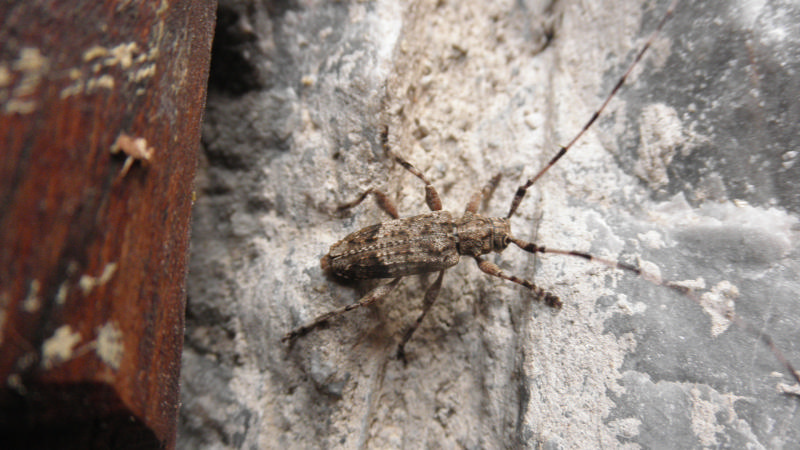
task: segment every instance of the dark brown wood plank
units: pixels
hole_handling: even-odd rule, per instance
[[[0,432],[19,445],[73,447],[174,447],[183,331],[186,264],[193,190],[216,1],[133,2],[74,0],[70,1],[4,2],[0,9],[0,268]]]

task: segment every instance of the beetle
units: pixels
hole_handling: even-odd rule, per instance
[[[388,145],[388,127],[383,128],[381,134],[382,143],[388,154],[425,184],[426,201],[431,213],[401,219],[393,202],[381,191],[370,187],[354,201],[338,206],[339,212],[360,204],[370,194],[374,195],[378,204],[394,220],[369,226],[353,233],[331,246],[329,251],[320,261],[321,268],[335,278],[351,280],[394,278],[391,282],[379,286],[370,291],[357,302],[321,315],[313,320],[286,333],[281,340],[287,342],[306,334],[334,317],[350,310],[369,305],[392,291],[403,276],[439,272],[437,279],[426,291],[422,313],[404,336],[398,348],[397,356],[404,359],[404,347],[438,296],[445,270],[457,264],[461,256],[473,257],[483,272],[521,285],[533,291],[538,299],[553,308],[561,308],[562,302],[558,297],[545,291],[529,281],[505,273],[495,264],[482,258],[487,253],[504,251],[511,242],[524,251],[535,253],[554,253],[575,256],[605,264],[656,280],[654,276],[642,273],[637,267],[596,257],[584,252],[552,249],[516,238],[510,232],[509,219],[513,216],[529,188],[565,155],[592,125],[626,81],[673,13],[677,0],[673,1],[644,45],[600,106],[571,141],[561,148],[537,174],[518,187],[505,218],[482,216],[476,212],[482,199],[488,199],[500,180],[500,174],[493,177],[483,189],[473,194],[462,217],[455,219],[451,213],[443,211],[440,196],[429,180],[409,162],[392,152]]]
[[[671,289],[700,304],[701,300],[691,288],[659,277],[630,264],[604,259],[580,251],[553,249],[517,238],[511,233],[509,220],[515,213],[530,187],[563,157],[595,122],[626,81],[673,13],[677,1],[673,1],[653,32],[600,106],[574,137],[555,154],[541,170],[517,188],[506,217],[490,217],[479,214],[477,210],[482,200],[488,200],[498,183],[501,176],[495,176],[479,191],[474,194],[460,217],[443,210],[439,194],[429,180],[414,166],[388,148],[388,129],[384,128],[381,134],[386,153],[425,184],[426,204],[432,212],[401,219],[393,202],[382,192],[373,188],[366,190],[356,200],[338,207],[340,211],[356,206],[371,194],[375,197],[380,208],[391,216],[392,220],[368,226],[349,235],[332,245],[319,262],[322,270],[338,280],[392,279],[387,283],[378,285],[356,302],[323,314],[285,334],[281,340],[289,342],[308,333],[333,318],[348,311],[371,304],[389,294],[405,276],[438,272],[437,278],[426,290],[421,313],[405,333],[398,346],[397,357],[405,362],[405,346],[428,312],[438,296],[445,271],[459,262],[462,256],[472,257],[484,273],[516,283],[533,291],[536,299],[555,309],[562,308],[562,302],[557,296],[542,289],[532,282],[504,272],[495,264],[482,258],[487,254],[503,252],[511,243],[526,252],[559,254],[583,258],[638,275],[655,284]],[[766,345],[796,381],[800,382],[800,375],[774,344],[770,337],[756,330],[731,311],[724,311],[724,315],[742,329],[754,335]]]

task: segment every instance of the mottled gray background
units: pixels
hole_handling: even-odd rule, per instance
[[[392,147],[426,174],[442,194],[446,210],[461,211],[472,193],[498,171],[504,175],[487,213],[504,216],[516,186],[539,169],[587,121],[665,11],[667,1],[489,1],[259,2],[222,0],[215,44],[193,230],[179,440],[181,448],[799,448],[800,399],[779,393],[791,378],[754,337],[726,324],[686,298],[634,276],[573,258],[529,255],[513,247],[492,259],[507,271],[530,279],[565,300],[561,312],[550,311],[517,285],[483,275],[469,259],[447,272],[439,299],[407,347],[407,367],[393,357],[399,337],[418,315],[424,290],[434,277],[409,277],[384,302],[344,316],[287,348],[278,341],[287,330],[325,311],[357,300],[371,286],[343,287],[323,277],[318,260],[333,242],[386,216],[369,200],[340,218],[328,210],[375,186],[394,197],[403,216],[425,213],[422,184],[387,157],[379,142],[380,124],[389,124]],[[517,236],[556,248],[576,249],[641,265],[668,278],[701,286],[706,299],[733,300],[736,314],[772,335],[791,361],[800,365],[798,141],[800,137],[800,8],[795,1],[683,1],[644,61],[592,131],[530,191],[511,224]]]

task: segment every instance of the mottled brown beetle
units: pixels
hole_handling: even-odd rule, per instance
[[[331,246],[330,251],[321,260],[322,269],[337,278],[347,280],[394,278],[390,283],[378,286],[367,294],[358,302],[330,312],[288,333],[282,340],[286,341],[305,334],[334,316],[358,307],[365,306],[388,294],[404,276],[439,272],[437,279],[427,290],[422,313],[404,336],[398,348],[398,357],[404,358],[404,347],[438,296],[445,270],[457,264],[461,256],[472,256],[485,273],[518,283],[534,291],[538,299],[555,308],[560,308],[562,304],[559,298],[528,281],[505,273],[495,264],[480,257],[489,253],[504,251],[511,242],[529,252],[552,252],[544,247],[515,238],[511,234],[508,218],[486,217],[476,213],[481,200],[493,191],[501,176],[496,176],[479,192],[472,197],[462,217],[456,218],[449,212],[443,211],[439,195],[429,181],[411,164],[399,157],[393,156],[397,161],[426,184],[426,203],[433,212],[407,218],[399,218],[394,203],[380,191],[370,189],[353,202],[340,206],[340,210],[352,207],[360,203],[370,194],[376,195],[379,204],[394,220],[369,226],[353,233]],[[522,187],[516,195],[521,198],[526,191]],[[588,254],[569,252],[593,259]]]
[[[518,188],[512,200],[509,211],[504,218],[481,216],[477,211],[481,201],[490,197],[499,181],[499,174],[492,178],[483,189],[472,196],[462,216],[457,218],[443,210],[438,192],[419,170],[406,160],[392,153],[387,144],[389,130],[383,129],[382,137],[387,153],[425,184],[426,203],[432,212],[401,219],[393,202],[383,193],[375,189],[366,190],[356,200],[338,207],[339,211],[351,208],[361,203],[370,194],[374,195],[379,206],[394,219],[366,227],[349,235],[333,245],[320,262],[322,269],[333,277],[344,280],[394,279],[373,289],[356,302],[326,313],[287,333],[281,340],[286,342],[306,334],[334,317],[350,310],[369,305],[390,293],[404,276],[438,272],[438,276],[425,293],[422,312],[404,335],[398,347],[397,357],[405,361],[404,347],[428,312],[439,294],[445,270],[457,264],[462,256],[472,257],[483,272],[521,285],[533,291],[536,299],[553,308],[561,308],[562,302],[557,296],[545,291],[531,282],[505,273],[495,264],[482,258],[486,254],[503,251],[512,243],[523,250],[532,253],[552,253],[579,257],[633,273],[655,284],[669,288],[700,304],[700,299],[691,289],[671,281],[662,280],[657,276],[631,265],[596,257],[583,252],[547,248],[515,237],[511,234],[509,220],[513,216],[529,188],[563,156],[593,124],[619,90],[672,14],[678,0],[673,0],[656,28],[604,101],[573,139],[559,150],[541,170]],[[754,335],[766,345],[796,381],[800,382],[800,376],[768,336],[756,330],[732,312],[728,311],[724,315],[742,329]]]

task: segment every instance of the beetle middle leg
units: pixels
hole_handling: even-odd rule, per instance
[[[386,194],[379,190],[372,188],[365,190],[356,200],[337,206],[336,212],[341,212],[354,207],[363,202],[369,194],[373,194],[379,207],[394,219],[398,219],[399,215],[395,204]]]
[[[427,290],[424,299],[422,312],[404,335],[398,347],[397,358],[406,363],[404,346],[406,345],[429,311],[438,296],[441,287],[443,276],[445,271],[442,270],[433,284]],[[479,191],[472,196],[466,208],[466,212],[476,213],[479,206],[482,200],[488,200],[493,193],[501,177],[501,174],[497,174]],[[412,173],[416,175],[426,182],[426,186],[431,186],[410,163],[403,164],[403,160],[398,159],[408,170],[408,166],[414,169]]]
[[[336,208],[336,212],[340,212],[355,207],[364,201],[368,195],[373,194],[379,207],[394,219],[398,219],[399,215],[396,205],[386,194],[379,190],[374,188],[370,188],[365,191],[354,200],[340,205]],[[396,155],[392,154],[390,155],[407,170],[425,183],[426,197],[426,203],[432,211],[438,211],[442,209],[441,199],[434,186],[430,182],[419,170],[406,160]]]
[[[445,271],[441,270],[435,282],[427,289],[424,299],[423,306],[423,310],[414,323],[405,333],[398,347],[397,354],[397,358],[406,363],[404,346],[410,339],[432,306],[438,296],[442,284],[443,276]]]
[[[410,339],[432,306],[439,294],[445,270],[441,270],[436,280],[427,290],[424,297],[422,313],[418,316],[416,320],[406,332],[403,337],[398,347],[397,354],[397,358],[406,363],[404,346]],[[435,188],[425,176],[409,162],[398,156],[392,154],[395,160],[399,162],[403,167],[425,183],[426,197],[426,203],[432,211],[438,211],[442,209],[440,197]]]
[[[396,155],[392,154],[392,157],[407,170],[425,183],[426,199],[426,203],[432,211],[438,211],[442,210],[442,205],[440,197],[434,186],[430,182],[421,172],[410,163],[404,159]]]

